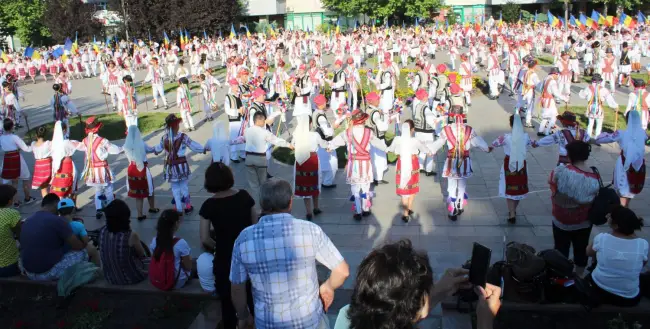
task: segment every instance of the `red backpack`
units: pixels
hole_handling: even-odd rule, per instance
[[[181,268],[176,275],[175,272],[175,259],[173,251],[173,246],[181,239],[174,236],[172,247],[172,252],[168,252],[166,251],[162,252],[158,260],[154,257],[151,257],[148,274],[151,284],[155,287],[164,291],[172,290],[175,286],[180,276]]]

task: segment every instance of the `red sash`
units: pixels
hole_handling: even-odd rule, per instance
[[[131,162],[127,170],[128,184],[128,196],[135,198],[145,198],[149,196],[149,186],[147,176],[146,174],[147,170],[147,162],[144,162],[144,167],[140,172],[137,168],[135,162]]]
[[[350,142],[351,148],[353,147],[356,151],[355,155],[348,157],[352,160],[359,160],[366,161],[371,159],[370,152],[366,150],[369,143],[371,134],[369,128],[364,128],[364,134],[362,138],[361,142],[359,142],[355,139],[351,129],[348,129],[347,133],[348,141]],[[349,154],[353,154],[350,149]]]
[[[645,181],[646,173],[646,169],[645,160],[643,160],[643,163],[637,172],[631,165],[628,169],[626,173],[627,179],[628,181],[629,191],[634,194],[639,194],[643,189]],[[621,158],[623,165],[625,162],[625,157],[621,151]]]
[[[604,61],[604,65],[603,69],[602,69],[604,73],[613,73],[613,67],[612,67],[615,60],[615,58],[610,59],[605,59]]]
[[[97,148],[100,146],[104,138],[97,136],[93,140],[93,144],[89,146],[89,141],[88,137],[84,138],[84,143],[87,149],[87,152],[91,152],[92,156],[91,159],[91,163],[89,164],[90,168],[103,168],[108,167],[107,161],[99,159],[96,153]]]

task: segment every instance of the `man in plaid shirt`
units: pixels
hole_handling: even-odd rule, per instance
[[[260,191],[260,205],[265,216],[261,217],[258,223],[245,229],[236,240],[233,250],[230,277],[232,285],[232,297],[239,321],[238,326],[241,329],[253,327],[260,328],[330,328],[325,313],[334,300],[334,290],[341,286],[349,274],[349,266],[331,241],[318,225],[294,218],[290,213],[292,205],[292,186],[286,181],[272,178],[262,185]],[[319,288],[315,260],[332,270],[330,277]],[[249,278],[252,284],[255,316],[254,323],[247,308],[246,283]]]

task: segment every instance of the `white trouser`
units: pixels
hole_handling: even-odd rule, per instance
[[[400,56],[402,65],[404,66],[408,65],[408,54],[401,54]]]
[[[354,206],[355,204],[354,210],[356,214],[360,214],[364,211],[370,211],[370,198],[371,200],[370,184],[351,184],[351,192],[354,197]]]
[[[566,82],[562,81],[558,81],[558,91],[560,94],[569,95],[571,90],[571,83],[570,76],[569,78]]]
[[[108,88],[109,96],[111,103],[114,108],[116,107],[117,91],[119,87],[117,86],[109,86]]]
[[[532,123],[532,116],[534,109],[534,96],[533,92],[528,92],[527,94],[523,96],[521,102],[522,100],[521,106],[524,106],[526,109],[526,113],[525,120],[527,125],[531,125]]]
[[[83,65],[85,73],[86,78],[91,76],[91,72],[90,65],[88,63],[84,63]]]
[[[321,183],[324,185],[334,185],[335,175],[338,168],[338,160],[337,155],[335,150],[330,151],[332,152],[327,152],[327,150],[319,147],[317,152],[319,160],[319,164],[321,169],[322,179]]]
[[[191,113],[192,112],[188,111],[181,110],[180,113],[183,123],[186,129],[194,129],[194,124]]]
[[[179,212],[183,211],[183,205],[185,205],[185,208],[188,209],[191,207],[191,203],[189,191],[188,186],[188,180],[181,180],[177,181],[170,182],[171,188],[172,193],[176,209]]]
[[[373,171],[374,179],[378,181],[383,180],[384,173],[387,169],[387,161],[386,152],[382,151],[371,145],[371,156]]]
[[[161,98],[164,105],[167,106],[167,102],[164,91],[164,85],[162,84],[152,84],[153,102],[155,106],[158,106],[158,97],[160,97]]]
[[[169,65],[167,66],[168,76],[171,78],[175,77],[175,65]]]
[[[471,97],[470,92],[466,91],[465,90],[464,94],[466,102],[469,105],[471,105]],[[467,109],[466,110],[467,112]]]
[[[357,109],[358,100],[357,91],[356,89],[352,89],[348,87],[347,104],[348,104],[351,111],[353,111]],[[334,109],[336,108],[331,108]]]
[[[96,210],[103,210],[105,207],[107,205],[114,200],[113,187],[112,182],[103,186],[95,185],[95,202]]]
[[[452,71],[453,70],[455,70],[455,56],[451,56],[453,57],[450,57],[450,62]]]
[[[466,178],[448,178],[448,190],[447,188],[448,196],[448,210],[450,214],[453,214],[454,210],[458,210],[463,209],[465,203],[467,198],[465,194],[466,192]]]
[[[90,67],[92,71],[93,76],[97,76],[97,63],[95,62],[91,62]]]
[[[420,170],[424,169],[427,172],[433,172],[435,163],[434,159],[434,155],[430,156],[423,152],[420,152],[418,156],[419,162],[419,168]],[[419,140],[426,146],[430,149],[434,141],[434,133],[415,132],[415,138]]]
[[[612,79],[607,79],[603,78],[603,82],[602,80],[601,85],[604,89],[606,85],[606,83],[609,83],[610,91],[613,95],[615,92],[615,81],[616,81],[614,77],[610,78]]]
[[[499,77],[496,75],[489,75],[488,78],[489,92],[490,96],[495,97],[499,95],[498,87],[499,81]]]
[[[212,118],[212,110],[209,103],[204,99],[203,100],[203,111],[207,119],[208,118]]]
[[[135,125],[137,128],[138,122],[138,116],[136,115],[124,115],[125,125],[128,127],[132,125]]]
[[[602,131],[603,119],[602,117],[598,118],[588,118],[588,121],[587,132],[591,138],[594,138],[600,135],[601,131]],[[594,127],[594,120],[596,124],[594,135],[593,133],[592,135],[592,131]]]

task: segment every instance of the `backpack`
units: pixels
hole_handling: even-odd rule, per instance
[[[172,252],[163,252],[157,261],[155,257],[151,257],[148,274],[151,284],[155,287],[164,291],[171,291],[175,286],[180,276],[181,268],[176,275],[175,270],[175,258],[173,252],[173,247],[180,239],[174,236],[172,247]]]
[[[607,219],[606,217],[611,211],[611,206],[620,205],[620,199],[616,191],[611,186],[611,184],[604,186],[600,175],[596,167],[591,167],[592,170],[598,177],[599,184],[600,188],[596,196],[593,201],[588,213],[588,220],[594,225],[602,225],[607,223]]]
[[[537,255],[534,248],[525,244],[514,242],[509,242],[506,247],[506,262],[501,268],[504,285],[504,300],[523,302],[541,302],[545,300],[544,291],[544,283],[546,279],[546,273],[545,269],[546,263],[542,258]]]

